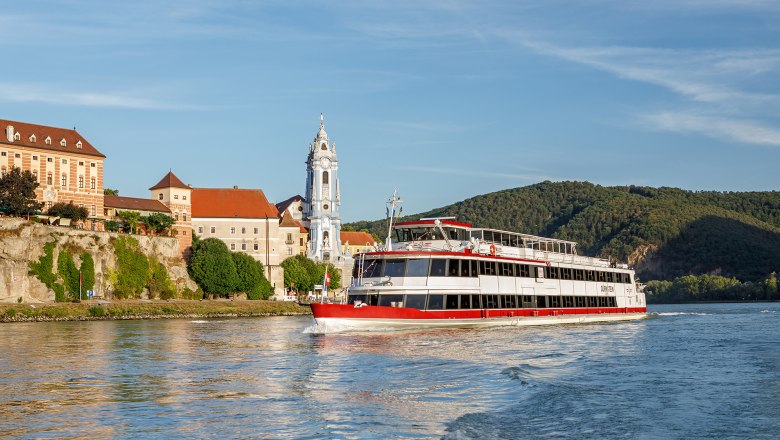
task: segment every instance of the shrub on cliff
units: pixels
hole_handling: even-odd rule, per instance
[[[148,216],[140,218],[155,234],[160,234],[169,229],[175,224],[174,219],[170,216],[160,213],[153,213]]]
[[[166,267],[155,258],[150,259],[150,276],[148,283],[149,293],[150,297],[158,297],[163,300],[174,298],[176,293],[176,290],[170,278]]]
[[[120,236],[113,243],[117,261],[116,281],[114,295],[119,298],[139,297],[146,286],[149,278],[149,262],[146,256],[140,251],[138,242],[135,238],[127,236]]]
[[[210,238],[198,241],[197,246],[193,246],[190,262],[190,272],[193,279],[205,293],[222,295],[235,291],[239,281],[236,266],[230,252],[225,243],[215,238]]]
[[[72,201],[68,203],[63,202],[55,204],[47,210],[47,214],[51,216],[55,216],[72,219],[75,221],[81,221],[86,219],[88,215],[88,210],[84,207],[75,206]]]
[[[92,257],[88,252],[83,252],[80,257],[81,261],[80,271],[82,280],[82,290],[85,294],[89,290],[93,290],[95,281],[95,274],[94,261]]]
[[[62,279],[65,291],[69,293],[69,297],[73,300],[79,299],[80,288],[79,279],[79,272],[73,260],[71,255],[68,251],[63,249],[60,252],[58,256],[58,276]]]

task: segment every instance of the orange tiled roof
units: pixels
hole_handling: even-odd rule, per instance
[[[104,198],[104,207],[136,211],[150,211],[155,212],[170,213],[170,209],[166,206],[157,200],[119,196],[105,195]]]
[[[253,218],[257,219],[266,218],[278,218],[278,212],[273,204],[269,203],[262,190],[256,189],[234,189],[212,188],[193,188],[191,197],[192,217],[197,218]]]
[[[22,146],[57,152],[64,152],[94,156],[105,158],[106,156],[101,153],[84,138],[75,129],[67,129],[0,119],[0,129],[3,131],[0,134],[0,142],[5,144]],[[20,139],[12,142],[8,141],[7,134],[8,126],[12,126],[14,134],[19,133]],[[51,137],[51,144],[47,145],[45,141],[47,137]],[[66,146],[61,146],[61,142],[64,138],[66,142]],[[31,141],[31,135],[35,135],[35,141]],[[77,147],[77,142],[81,142],[81,148]]]
[[[375,240],[371,234],[364,232],[342,231],[340,233],[341,244],[346,244],[348,241],[350,245],[361,246],[368,244],[373,244]]]
[[[170,188],[168,187],[189,189],[189,187],[185,184],[176,176],[170,171],[169,171],[159,182],[148,190],[153,190],[161,188]]]
[[[293,217],[289,212],[290,211],[285,210],[282,214],[281,220],[279,226],[282,227],[298,227],[299,225],[295,220]]]
[[[301,234],[302,233],[306,233],[310,232],[297,220],[294,220],[296,227],[297,225],[300,229]]]

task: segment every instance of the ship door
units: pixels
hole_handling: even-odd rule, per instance
[[[544,276],[545,272],[543,266],[538,266],[534,269],[536,269],[536,282],[540,283],[545,281],[544,280]]]

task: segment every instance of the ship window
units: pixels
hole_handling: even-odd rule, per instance
[[[587,307],[597,307],[597,298],[595,297],[586,297]]]
[[[624,274],[625,276],[625,282],[629,284],[632,283],[631,275],[629,274]]]
[[[493,261],[479,261],[479,275],[496,275],[496,263]]]
[[[476,230],[474,231],[470,231],[470,236],[473,238],[478,239],[482,239],[482,230]]]
[[[524,295],[522,296],[521,297],[521,301],[522,299],[520,306],[523,307],[533,307],[533,297],[530,295]]]
[[[429,295],[428,300],[427,309],[430,310],[441,310],[443,306],[443,295]]]
[[[613,272],[605,272],[606,282],[612,283],[613,281],[614,283],[614,276]]]
[[[606,307],[606,298],[604,297],[598,297],[598,306],[601,307]]]
[[[597,281],[601,282],[605,282],[606,279],[605,274],[604,272],[600,271],[596,271]]]
[[[450,259],[448,262],[448,267],[447,276],[453,277],[457,277],[460,276],[460,260],[454,259]]]
[[[501,303],[501,308],[515,308],[514,305],[514,296],[507,295],[503,295],[500,297]]]
[[[575,269],[574,272],[574,279],[576,280],[580,280],[580,281],[584,279],[584,270],[580,269]]]
[[[501,244],[505,246],[511,246],[511,241],[512,235],[508,234],[501,234]]]
[[[428,275],[428,271],[429,259],[408,259],[406,267],[406,276],[413,277],[424,277]]]
[[[460,298],[460,309],[471,309],[471,295],[461,295]]]
[[[382,294],[384,295],[379,295],[379,306],[399,306],[403,300],[403,295],[399,294],[394,294],[388,295]]]
[[[474,294],[470,295],[471,299],[471,308],[476,309],[482,308],[480,306],[480,295]]]
[[[425,305],[425,299],[426,299],[425,295],[421,295],[406,295],[405,299],[405,303],[404,307],[419,309],[424,309]]]
[[[501,262],[503,263],[498,263],[499,272],[498,272],[500,276],[514,276],[513,269],[514,271],[514,265],[511,263],[505,263]]]
[[[551,296],[547,297],[549,303],[549,307],[554,308],[561,307],[561,298],[557,296]]]
[[[561,298],[563,299],[563,307],[574,307],[574,301],[572,296],[565,296]]]
[[[586,306],[584,297],[579,297],[579,296],[575,298],[576,300],[576,307],[584,307]]]
[[[551,267],[547,266],[549,267],[545,267],[545,278],[552,279],[558,279],[559,277],[559,272],[557,267]]]
[[[548,297],[542,296],[538,296],[536,297],[537,301],[537,308],[545,308],[547,307],[547,303],[546,298]]]
[[[492,231],[483,231],[484,241],[489,242],[494,242],[494,232]]]
[[[406,260],[400,259],[393,259],[389,260],[386,260],[384,266],[384,276],[395,277],[403,277],[404,273],[405,265]]]
[[[560,268],[560,271],[561,279],[566,280],[571,280],[572,278],[571,269],[569,268]]]
[[[445,276],[446,272],[446,264],[447,260],[443,259],[432,259],[431,262],[430,272],[430,276]]]
[[[463,260],[461,261],[460,270],[460,276],[463,277],[470,277],[471,275],[470,270],[471,264],[469,260]]]
[[[608,300],[608,307],[616,307],[616,301],[615,297],[609,297]]]
[[[383,264],[383,260],[367,260],[364,264],[364,272],[363,276],[369,278],[375,277],[379,277],[381,273]]]
[[[530,277],[529,265],[521,264],[517,267],[516,276],[523,277]]]
[[[478,277],[479,275],[479,262],[476,260],[472,260],[470,261],[471,273],[471,277]]]
[[[589,270],[587,271],[586,272],[586,280],[589,281],[595,281],[595,273],[593,270]]]
[[[446,295],[446,299],[445,303],[446,305],[445,309],[458,309],[460,304],[459,297],[459,295]]]

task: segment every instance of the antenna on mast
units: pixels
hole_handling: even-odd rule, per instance
[[[388,232],[386,243],[386,251],[392,251],[392,240],[391,236],[393,221],[396,216],[396,208],[403,202],[397,195],[397,190],[394,190],[393,194],[387,202],[387,215],[389,219]]]

